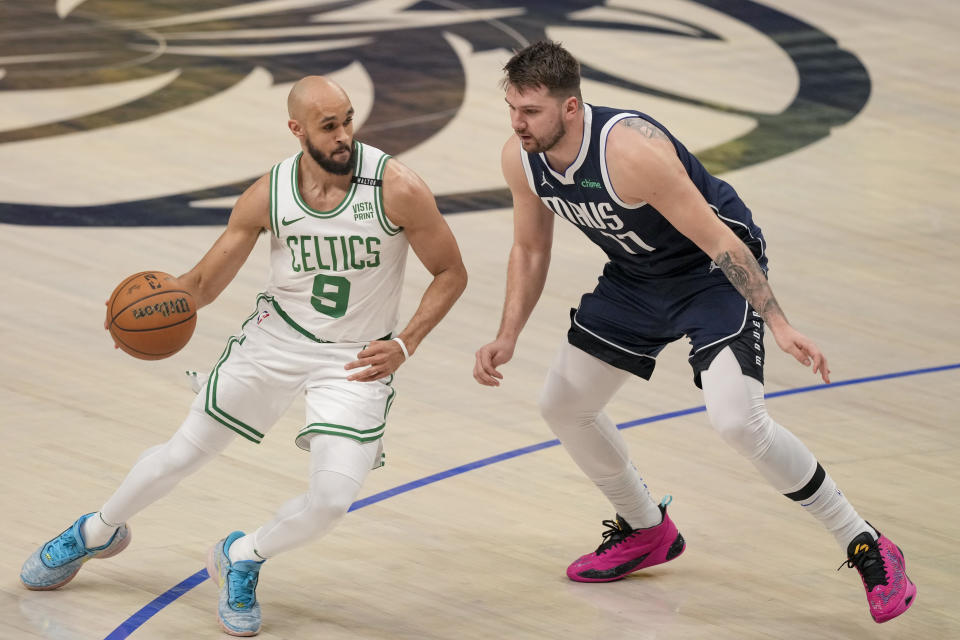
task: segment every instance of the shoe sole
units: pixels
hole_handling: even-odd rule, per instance
[[[78,566],[76,570],[65,579],[57,584],[46,586],[37,586],[28,584],[21,579],[21,584],[27,589],[33,591],[48,591],[57,589],[69,583],[79,572],[86,560]],[[127,536],[112,550],[106,553],[89,558],[89,560],[102,559],[107,559],[115,556],[127,548],[132,538],[132,532],[129,526],[127,528]]]
[[[217,550],[218,544],[214,544],[209,550],[207,556],[206,568],[209,577],[215,584],[218,590],[220,589],[219,578],[219,570],[217,566]],[[227,634],[236,637],[249,637],[259,635],[260,629],[253,631],[237,631],[230,628],[226,625],[220,616],[218,609],[217,616],[218,624],[222,631]]]
[[[223,623],[218,614],[218,619],[219,625],[222,631],[227,634],[236,637],[249,637],[258,635],[260,631],[259,630],[250,632],[240,632],[232,630]]]
[[[665,562],[673,559],[682,554],[685,549],[685,540],[679,531],[677,536],[669,549],[664,561]]]

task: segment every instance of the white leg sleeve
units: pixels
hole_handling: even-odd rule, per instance
[[[549,372],[539,400],[541,414],[576,463],[590,480],[594,482],[624,519],[635,528],[646,528],[660,523],[661,515],[640,475],[630,460],[628,449],[622,435],[602,409],[630,375],[564,342],[561,347]]]
[[[246,537],[251,539],[253,550],[257,557],[265,559],[302,545],[330,530],[346,513],[356,497],[371,467],[372,457],[377,449],[377,442],[362,444],[348,438],[333,436],[318,436],[311,439],[310,464],[311,472],[308,492],[287,502],[278,510],[273,519],[248,536],[237,541],[238,550],[243,549]],[[231,547],[231,561],[256,558],[234,557]]]
[[[701,376],[707,413],[711,423],[725,441],[741,454],[751,460],[765,478],[781,493],[785,493],[802,479],[812,476],[817,463],[814,456],[798,438],[771,419],[766,410],[763,386],[758,380],[743,375],[735,356],[729,348],[724,348],[714,359],[710,366]]]
[[[724,440],[753,463],[761,474],[776,490],[797,502],[830,530],[845,553],[848,543],[862,531],[874,532],[857,513],[839,490],[831,477],[823,470],[810,450],[792,433],[772,420],[766,410],[762,383],[743,374],[733,352],[727,347],[720,352],[702,376],[703,391],[709,420]]]
[[[191,409],[190,413],[180,428],[167,443],[150,448],[142,454],[114,494],[101,508],[101,516],[104,522],[116,525],[122,524],[144,508],[170,492],[180,481],[214,458],[234,440],[236,434],[218,423],[201,411]]]

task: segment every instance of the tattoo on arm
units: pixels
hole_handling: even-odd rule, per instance
[[[718,255],[715,262],[733,285],[750,304],[765,320],[769,321],[770,317],[779,316],[785,319],[785,315],[779,305],[760,266],[745,246],[735,252],[725,251]]]
[[[661,130],[642,118],[637,117],[635,118],[627,118],[622,121],[624,126],[634,129],[647,138],[652,139],[667,139],[667,137]]]

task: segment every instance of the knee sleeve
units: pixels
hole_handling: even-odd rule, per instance
[[[306,543],[329,530],[345,515],[360,489],[360,484],[354,479],[334,471],[318,471],[312,474],[309,491],[283,505],[273,519],[255,532],[254,539],[256,553],[265,559]]]
[[[595,420],[613,395],[622,385],[629,374],[613,367],[565,342],[561,347],[549,371],[538,401],[540,413],[555,434],[563,440],[563,432],[568,429],[592,428]]]
[[[140,459],[151,461],[151,467],[156,476],[182,478],[192,473],[214,458],[225,449],[228,444],[234,440],[235,434],[218,423],[204,413],[192,409],[180,428],[167,443],[151,449]]]
[[[539,401],[540,412],[571,457],[588,477],[595,482],[615,478],[629,467],[629,452],[621,434],[611,420],[601,411],[612,395],[620,388],[628,374],[609,365],[568,344],[564,344],[549,371]]]
[[[742,455],[750,459],[764,477],[781,493],[790,492],[795,485],[811,475],[817,464],[815,457],[795,435],[771,419],[766,410],[762,385],[759,381],[743,375],[733,354],[728,347],[720,352],[702,376],[704,397],[711,424],[730,445]]]
[[[562,440],[566,431],[590,428],[600,413],[600,409],[593,407],[583,406],[578,402],[579,398],[577,391],[571,388],[568,382],[560,378],[549,376],[539,398],[538,405],[541,416],[554,434]]]
[[[763,456],[769,448],[774,436],[775,424],[767,413],[762,384],[754,379],[743,375],[732,351],[728,347],[720,352],[702,376],[705,402],[708,416],[712,426],[726,442],[742,455],[752,460]]]
[[[147,506],[168,493],[183,479],[211,460],[234,439],[233,433],[216,423],[206,415],[191,411],[184,423],[168,442],[148,449],[138,460],[114,494],[102,507],[101,512],[105,522],[122,523]]]
[[[310,519],[322,529],[328,528],[347,513],[359,490],[360,486],[354,479],[335,472],[327,471],[319,471],[313,474],[309,493],[307,510]]]

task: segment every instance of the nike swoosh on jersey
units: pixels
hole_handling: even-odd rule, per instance
[[[294,223],[306,217],[307,216],[302,216],[300,217],[292,220],[288,220],[284,218],[281,221],[282,226],[286,226]]]

